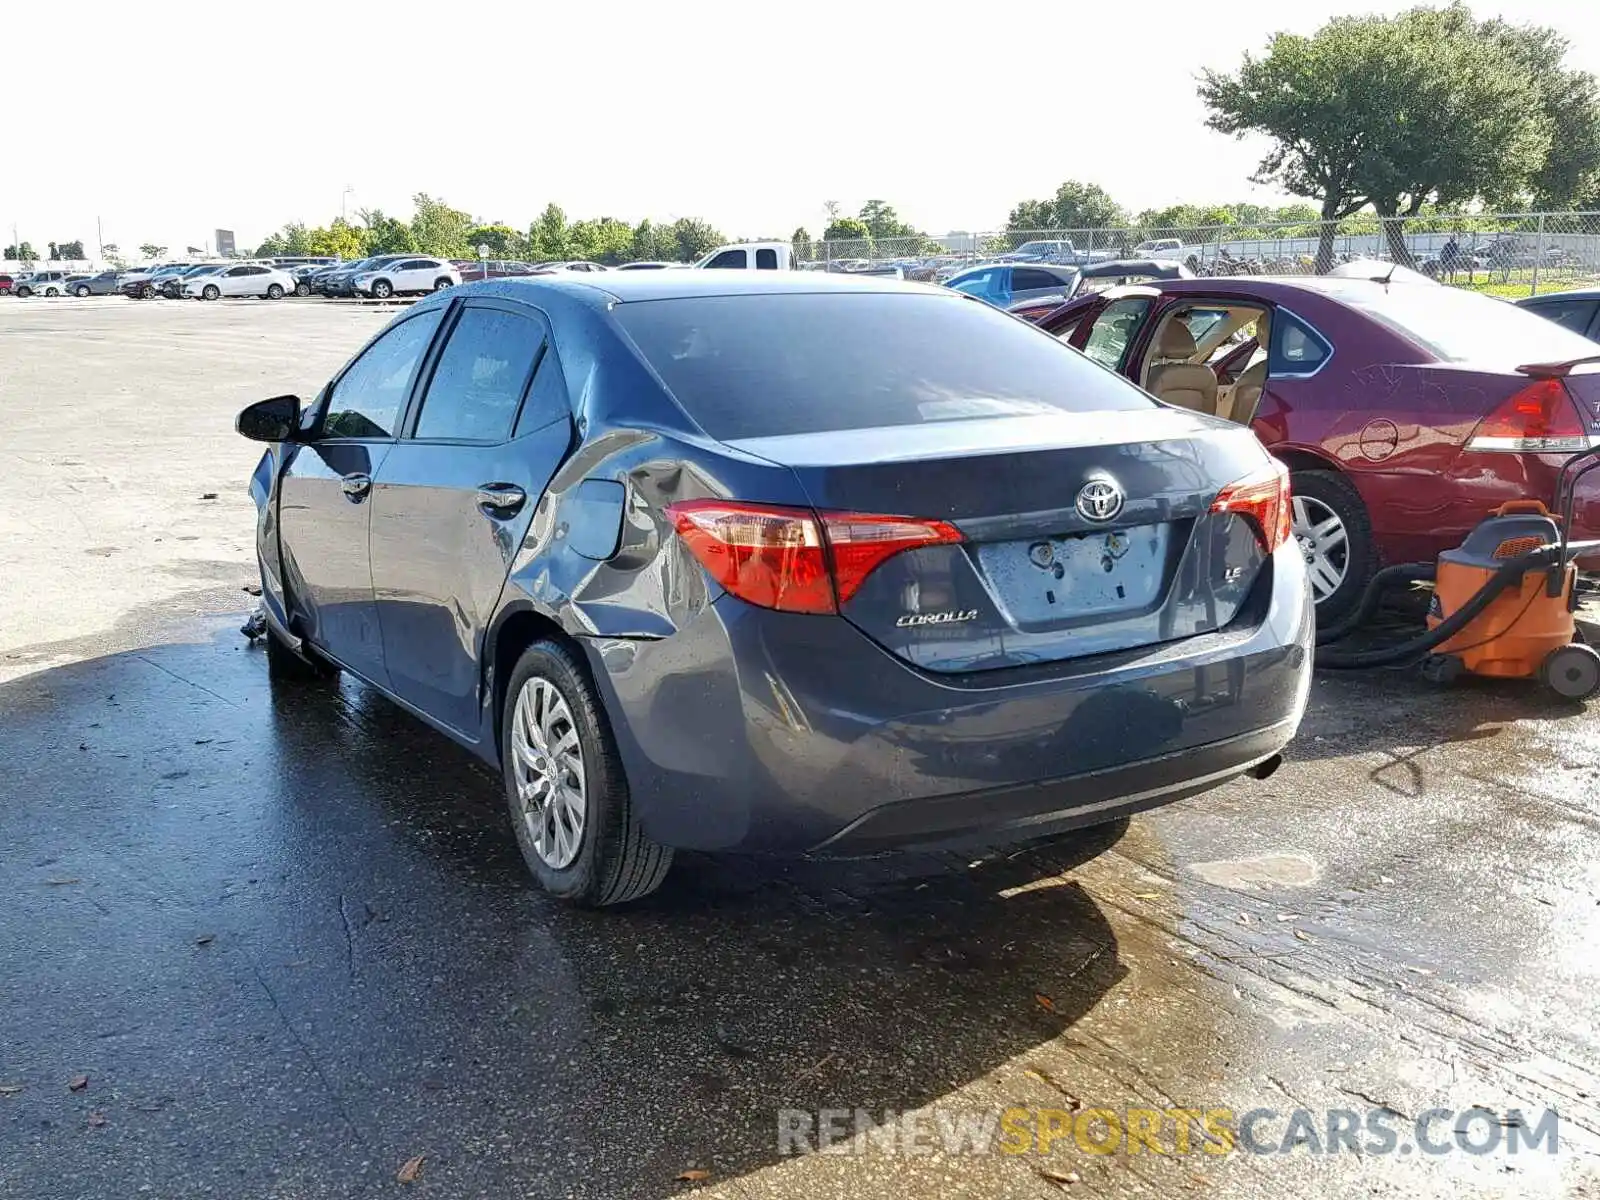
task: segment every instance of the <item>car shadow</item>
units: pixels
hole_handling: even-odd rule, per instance
[[[1061,1037],[1126,974],[1107,915],[1069,873],[1118,842],[1125,822],[1000,852],[792,861],[684,855],[659,893],[619,911],[577,911],[546,898],[527,878],[508,825],[497,774],[360,683],[271,685],[261,653],[220,623],[209,641],[158,645],[55,667],[0,685],[0,760],[13,764],[0,789],[0,861],[23,899],[0,910],[0,967],[33,975],[34,1004],[9,1005],[0,1032],[23,1079],[79,1068],[115,1086],[106,1138],[38,1138],[11,1167],[21,1180],[127,1171],[135,1160],[158,1192],[241,1178],[271,1146],[294,1140],[298,1162],[282,1178],[353,1187],[388,1181],[406,1158],[425,1153],[429,1180],[449,1194],[500,1194],[534,1185],[559,1194],[652,1197],[676,1194],[686,1167],[734,1177],[779,1162],[778,1111],[860,1107],[875,1121],[932,1103]],[[75,1095],[54,1086],[26,1091],[8,1112],[63,1127]]]

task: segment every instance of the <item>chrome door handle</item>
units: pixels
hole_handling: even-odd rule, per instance
[[[510,515],[518,511],[526,501],[526,494],[522,488],[513,484],[491,483],[480,486],[476,493],[476,499],[480,508],[491,511],[492,515]]]
[[[363,473],[353,473],[342,477],[341,486],[346,497],[353,501],[358,502],[365,497],[371,487],[372,482],[371,477]]]

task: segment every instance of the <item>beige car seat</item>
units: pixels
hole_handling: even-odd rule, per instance
[[[1267,359],[1264,352],[1261,359],[1247,367],[1236,379],[1231,399],[1231,412],[1223,415],[1246,424],[1251,418],[1259,402],[1267,374]],[[1268,320],[1264,315],[1256,323],[1255,335],[1263,352],[1267,349],[1270,339]]]
[[[1146,387],[1154,396],[1168,404],[1210,414],[1215,414],[1218,385],[1216,374],[1207,365],[1185,361],[1199,352],[1196,343],[1186,324],[1180,319],[1172,319],[1166,323],[1160,334],[1155,362],[1148,369]]]

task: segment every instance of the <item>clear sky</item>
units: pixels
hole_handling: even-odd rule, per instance
[[[1227,8],[1157,0],[973,5],[823,0],[796,6],[699,0],[670,3],[469,0],[459,4],[143,0],[3,0],[0,20],[13,82],[0,106],[0,232],[43,244],[81,237],[92,254],[100,216],[107,243],[203,245],[217,226],[236,229],[242,248],[291,219],[324,224],[345,204],[409,215],[411,194],[423,190],[479,217],[524,227],[552,199],[574,216],[705,217],[730,237],[787,236],[798,224],[819,231],[829,199],[851,212],[878,197],[929,233],[999,227],[1016,200],[1050,194],[1065,177],[1100,183],[1131,210],[1174,203],[1286,199],[1247,183],[1261,149],[1205,130],[1194,79],[1203,66],[1231,68],[1280,28],[1309,32],[1335,13],[1401,10],[1407,0],[1304,0]],[[1484,0],[1474,11],[1557,26],[1574,43],[1568,62],[1600,74],[1600,3],[1595,0]]]

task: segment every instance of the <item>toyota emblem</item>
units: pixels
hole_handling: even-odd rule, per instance
[[[1107,479],[1095,479],[1085,484],[1077,494],[1076,509],[1085,519],[1096,523],[1110,521],[1119,514],[1124,504],[1124,495],[1117,484]]]

